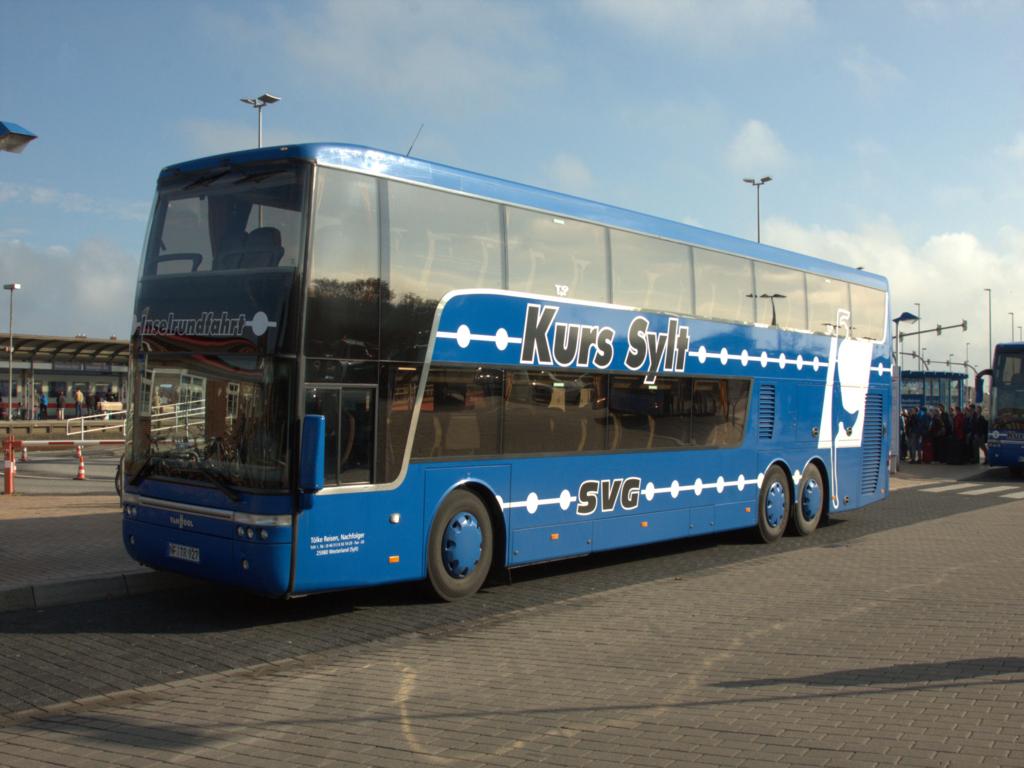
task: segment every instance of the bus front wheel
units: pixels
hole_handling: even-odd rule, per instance
[[[486,506],[476,494],[463,490],[455,490],[444,500],[435,517],[428,542],[427,565],[429,582],[435,594],[444,601],[451,601],[471,595],[480,589],[490,570],[493,554],[494,540],[492,523]]]
[[[807,536],[814,532],[820,524],[822,517],[827,494],[820,471],[814,464],[807,466],[801,478],[796,493],[796,497],[792,512],[791,531],[802,536]]]
[[[787,527],[791,505],[789,479],[786,472],[778,465],[774,465],[765,473],[759,494],[758,513],[758,534],[765,543],[774,542],[781,538]]]

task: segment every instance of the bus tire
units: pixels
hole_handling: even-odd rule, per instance
[[[458,488],[447,496],[435,516],[428,541],[427,560],[428,579],[433,592],[442,600],[449,602],[471,595],[478,591],[489,574],[493,557],[494,541],[492,522],[485,504],[476,494]]]
[[[784,533],[788,524],[791,503],[790,494],[790,483],[786,472],[778,465],[773,465],[766,471],[759,493],[757,528],[760,539],[766,543],[772,543],[780,539]]]
[[[791,532],[801,536],[808,536],[816,530],[821,522],[827,497],[827,490],[824,485],[820,470],[814,464],[810,464],[805,469],[796,492],[791,516],[790,527]]]

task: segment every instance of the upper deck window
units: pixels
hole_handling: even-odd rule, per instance
[[[303,165],[279,164],[257,166],[226,166],[173,176],[161,185],[152,234],[143,269],[143,276],[154,276],[243,269],[296,268],[301,262],[302,253],[306,170]]]
[[[508,286],[510,290],[556,296],[579,300],[608,301],[607,253],[605,231],[602,227],[556,216],[508,207]]]
[[[885,338],[885,328],[886,300],[884,292],[856,284],[850,284],[851,297],[852,325],[851,332],[856,337],[880,341]]]
[[[499,208],[495,204],[400,183],[388,182],[390,240],[390,289],[396,297],[411,296],[418,300],[436,301],[452,289],[501,288],[502,263]]]
[[[825,277],[808,273],[807,278],[808,302],[808,319],[810,331],[830,335],[834,333],[838,318],[837,311],[841,309],[850,310],[849,284],[838,279]]]
[[[806,294],[804,273],[797,270],[761,262],[755,262],[756,310],[757,322],[788,329],[807,330]]]
[[[693,314],[693,283],[692,260],[689,246],[649,237],[612,230],[611,241],[613,271],[612,300],[617,304],[682,314]]]
[[[323,168],[318,174],[314,208],[314,225],[306,326],[306,354],[316,357],[345,357],[355,359],[374,359],[379,355],[380,268],[378,193],[377,180],[370,177]]]
[[[694,277],[696,285],[696,316],[734,322],[752,323],[754,319],[753,270],[749,259],[694,247]]]

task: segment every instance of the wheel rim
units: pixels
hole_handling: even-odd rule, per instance
[[[821,508],[823,496],[820,484],[814,479],[810,479],[805,484],[801,496],[801,511],[804,518],[807,522],[812,522],[818,515]]]
[[[769,487],[766,495],[765,506],[765,517],[768,524],[771,528],[777,528],[780,524],[784,516],[786,500],[785,495],[785,490],[781,482],[775,481]]]
[[[464,578],[474,571],[480,560],[482,550],[483,534],[477,519],[472,513],[462,512],[455,515],[446,526],[442,540],[442,556],[444,567],[449,575],[457,579]]]

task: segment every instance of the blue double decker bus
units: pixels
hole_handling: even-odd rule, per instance
[[[1024,475],[1024,343],[998,343],[994,351],[992,368],[979,372],[976,387],[978,402],[982,399],[982,377],[991,377],[990,414],[987,444],[986,463],[994,467],[1008,467],[1015,474]]]
[[[472,594],[498,569],[746,527],[770,543],[787,532],[810,535],[825,515],[855,509],[886,495],[892,376],[887,281],[878,275],[622,209],[368,148],[318,144],[243,151],[170,166],[161,172],[138,284],[131,351],[131,434],[125,459],[123,536],[130,555],[147,565],[280,597],[423,578],[445,600]]]

